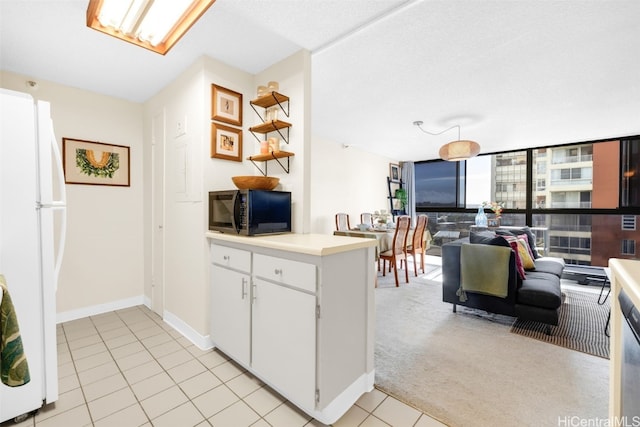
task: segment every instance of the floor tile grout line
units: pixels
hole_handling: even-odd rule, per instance
[[[65,335],[65,339],[70,352],[71,357],[71,361],[74,368],[75,374],[78,378],[78,385],[84,401],[84,403],[92,425],[95,425],[88,403],[85,391],[80,380],[78,370],[74,356],[69,344],[69,337],[67,336],[67,332],[65,328],[63,322],[63,332]],[[62,413],[66,412],[74,408],[70,408],[66,411],[60,412]],[[95,327],[95,326],[91,320],[91,324]],[[61,414],[57,414],[53,417],[60,415]],[[99,338],[102,339],[102,337]],[[34,420],[35,425],[36,424]]]
[[[127,320],[122,318],[116,311],[116,315],[121,319],[136,338],[137,342],[141,344],[145,350],[149,352],[154,361],[160,365],[162,369],[162,373],[165,373],[173,383],[173,386],[177,386],[181,393],[183,393],[187,398],[187,402],[191,403],[194,408],[198,411],[205,421],[207,418],[193,402],[191,398],[188,396],[180,385],[169,373],[165,366],[161,364],[153,353],[150,352],[150,347],[147,347],[131,328]],[[109,348],[110,354],[115,363],[135,398],[137,403],[147,418],[148,422],[152,423],[152,419],[143,406],[142,402],[136,394],[132,387],[133,385],[129,381],[115,359]],[[162,416],[177,408],[172,408],[167,410],[167,411],[157,415],[154,419]],[[149,396],[145,400],[157,395],[167,389],[165,389]],[[192,358],[200,363],[203,363],[190,353],[189,353]],[[153,323],[162,329],[160,325],[152,319]],[[178,341],[178,344],[182,350],[186,350]],[[149,317],[143,310],[138,310],[146,316]],[[170,335],[171,339],[172,340],[177,342],[177,339]],[[225,383],[216,376],[221,382],[220,386]],[[209,371],[211,371],[204,364],[202,365]],[[180,350],[176,350],[175,352],[169,353],[167,355],[175,353]],[[167,343],[161,343],[157,345],[159,346]],[[163,328],[163,332],[168,333]],[[214,376],[216,375],[212,372],[211,372]],[[143,379],[139,382],[145,381]],[[193,378],[192,376],[187,379]],[[145,379],[152,378],[149,377]]]
[[[172,336],[170,341],[152,346],[147,346],[135,333],[131,328],[129,322],[118,313],[114,312],[123,322],[125,327],[136,337],[133,342],[125,344],[122,346],[131,345],[138,342],[151,356],[152,360],[159,364],[161,368],[161,373],[165,373],[170,379],[173,385],[170,387],[177,386],[181,393],[185,395],[187,399],[185,402],[158,415],[153,419],[156,419],[169,413],[179,407],[188,402],[192,404],[205,421],[210,425],[210,419],[220,413],[239,402],[244,402],[245,405],[258,415],[256,422],[261,421],[270,424],[265,418],[282,406],[287,404],[288,400],[285,399],[263,415],[258,412],[252,405],[245,401],[245,398],[261,389],[269,388],[269,386],[261,381],[261,386],[243,398],[227,384],[243,375],[250,375],[251,373],[242,366],[235,364],[242,372],[223,382],[212,370],[225,363],[233,363],[232,359],[230,359],[225,355],[214,349],[223,358],[223,362],[215,365],[210,368],[200,359],[203,355],[198,356],[188,351],[186,347],[178,341],[180,339]],[[196,361],[204,367],[205,371],[185,378],[178,382],[174,379],[168,371],[174,367],[168,369],[163,365],[159,363],[158,358],[149,351],[151,348],[164,345],[175,340],[181,349],[166,354],[168,355],[184,349],[189,355],[189,361]],[[208,418],[201,411],[193,402],[194,399],[220,386],[224,384],[226,388],[231,391],[237,399],[231,404],[223,408]],[[200,375],[205,372],[209,372],[220,381],[219,385],[192,398],[186,393],[181,384]],[[99,335],[101,342],[106,347],[111,360],[116,365],[118,372],[124,379],[128,388],[134,396],[135,402],[123,409],[126,409],[136,405],[141,409],[149,423],[153,424],[152,420],[147,413],[138,397],[133,390],[133,385],[125,375],[123,370],[116,360],[112,352],[112,349],[107,346],[103,336],[96,323],[91,318],[91,322],[96,334]],[[75,374],[78,378],[79,387],[82,393],[85,406],[88,408],[88,403],[83,384],[79,380],[79,373],[77,369],[76,360],[70,347],[67,331],[63,323],[62,328],[62,332],[66,341],[65,345],[71,356]],[[360,425],[365,422],[365,420],[371,416],[383,422],[387,423],[375,415],[374,413],[390,395],[384,394],[384,398],[370,411],[356,404],[361,409],[366,413],[366,417]],[[303,425],[313,425],[315,419],[311,418]],[[144,311],[144,306],[136,310],[150,318]],[[95,424],[91,411],[88,411],[92,423]],[[418,422],[424,413],[420,411],[420,415],[416,423]],[[152,375],[140,381],[151,378],[155,375]],[[122,389],[110,393],[116,393]],[[156,322],[156,326],[161,326]],[[173,367],[181,366],[179,364]],[[304,414],[305,418],[308,415]],[[157,393],[148,397],[156,395]],[[113,415],[111,414],[106,417]]]

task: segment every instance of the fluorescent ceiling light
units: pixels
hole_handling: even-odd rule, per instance
[[[161,54],[166,54],[171,48],[216,0],[90,0],[87,10],[87,26],[94,29]]]

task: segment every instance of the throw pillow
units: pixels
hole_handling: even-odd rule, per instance
[[[535,263],[526,239],[527,238],[523,239],[518,236],[518,247],[519,255],[521,259],[524,270],[535,270]]]
[[[533,258],[535,261],[535,257],[530,245],[529,244],[529,238],[527,234],[520,234],[516,236],[518,237],[517,238],[524,240],[527,244],[525,245],[528,252],[531,258]]]
[[[525,274],[525,270],[519,252],[520,252],[519,248],[518,239],[514,236],[503,235],[502,238],[507,241],[510,245],[514,253],[516,268],[521,279],[523,280],[526,278]]]
[[[496,230],[496,234],[503,235],[511,235],[516,236],[520,234],[526,234],[528,238],[528,243],[535,260],[541,257],[537,252],[535,245],[535,237],[533,233],[529,227],[526,226],[521,228],[511,228],[508,230],[500,229]]]
[[[483,244],[510,247],[510,244],[504,239],[500,236],[496,236],[495,233],[486,231],[480,232],[475,232],[471,231],[469,238],[470,243],[475,244]]]

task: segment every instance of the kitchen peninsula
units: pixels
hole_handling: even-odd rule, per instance
[[[640,261],[636,260],[611,258],[608,263],[611,270],[611,294],[610,367],[610,376],[609,417],[610,425],[620,425],[628,420],[628,425],[637,424],[639,411],[638,406],[638,398],[640,394],[640,376],[637,369],[640,358],[640,349],[637,339],[623,316],[619,295],[623,291],[637,311],[640,306]]]
[[[210,245],[210,261],[211,307],[210,336],[215,346],[309,415],[326,424],[334,423],[353,405],[362,394],[371,390],[374,382],[375,268],[375,240],[318,234],[284,234],[249,237],[211,232],[206,232]]]

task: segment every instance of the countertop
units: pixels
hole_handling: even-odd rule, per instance
[[[305,254],[320,256],[325,256],[370,247],[374,247],[378,244],[375,239],[328,235],[322,234],[302,234],[292,233],[258,236],[242,236],[208,231],[205,234],[207,238],[215,240],[230,242]]]
[[[637,260],[619,259],[609,259],[609,265],[615,273],[619,285],[631,299],[635,305],[640,307],[640,264]]]
[[[611,272],[611,283],[610,352],[610,366],[609,379],[610,383],[609,404],[609,414],[610,420],[622,420],[622,406],[623,372],[622,368],[624,355],[623,322],[626,322],[621,312],[618,296],[622,289],[632,301],[636,307],[640,307],[640,261],[624,259],[609,259],[609,265]]]

